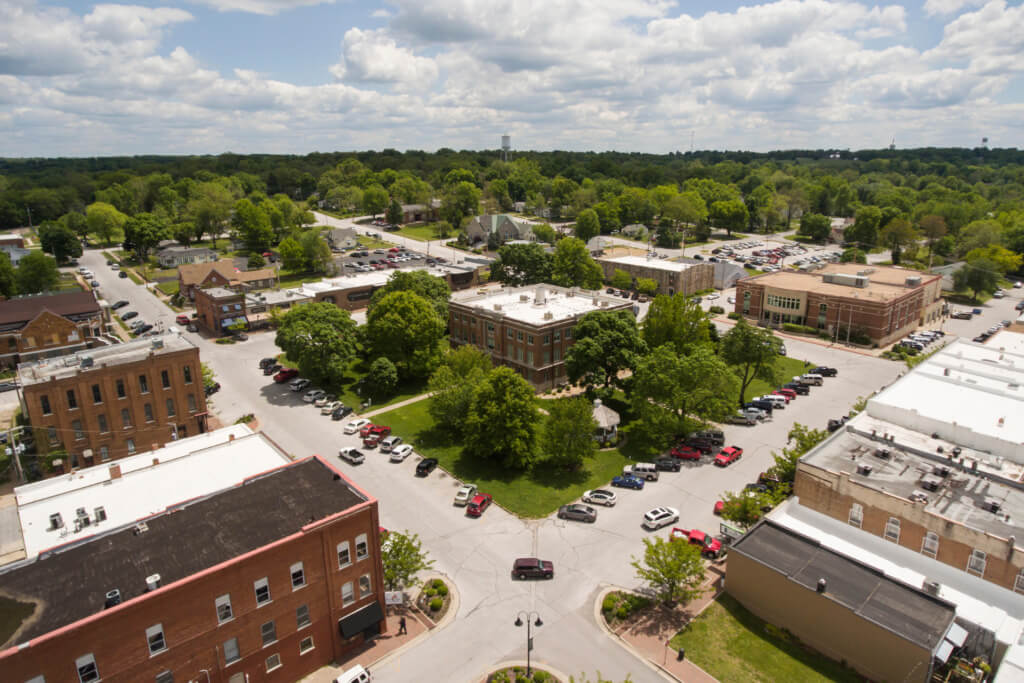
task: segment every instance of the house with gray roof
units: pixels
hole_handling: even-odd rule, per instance
[[[533,231],[533,224],[527,221],[504,214],[491,215],[485,214],[473,218],[466,226],[466,234],[470,243],[487,242],[492,234],[500,245],[511,240],[537,241]]]

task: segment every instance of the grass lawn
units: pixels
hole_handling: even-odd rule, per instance
[[[750,275],[753,276],[764,274],[763,271],[760,271],[755,268],[748,266],[744,266],[744,270]]]
[[[144,281],[134,272],[135,271],[130,269],[123,272],[127,272],[128,278],[132,280],[135,284],[139,285],[143,285]]]
[[[82,287],[74,275],[70,273],[60,273],[59,278],[55,287],[55,291],[81,291]]]
[[[535,519],[546,516],[562,505],[576,499],[585,490],[607,485],[612,477],[621,473],[623,466],[629,462],[618,450],[601,451],[578,472],[552,471],[542,467],[527,473],[509,471],[490,461],[467,454],[449,432],[436,426],[427,410],[428,401],[424,400],[377,416],[375,422],[387,425],[413,445],[417,453],[426,457],[436,457],[443,468],[461,480],[475,483],[482,491],[492,494],[495,501],[515,514]]]
[[[179,293],[180,282],[176,280],[173,281],[163,282],[158,283],[156,286],[160,291],[170,296],[173,296]]]
[[[425,242],[439,239],[433,224],[428,224],[418,223],[420,224],[405,225],[396,231],[392,231],[392,234],[397,234],[412,239]]]
[[[356,357],[350,364],[344,379],[339,385],[323,386],[318,387],[332,393],[336,394],[339,400],[357,410],[365,398],[357,393],[357,383],[367,375],[369,370],[369,364]],[[372,409],[383,407],[412,398],[427,391],[427,380],[415,380],[411,381],[400,382],[394,395],[384,399],[373,397]],[[286,354],[278,354],[278,363],[285,367],[298,368],[298,364],[288,358]]]
[[[365,249],[389,248],[395,246],[393,243],[385,241],[372,237],[364,235],[360,235],[357,239],[358,243]]]
[[[780,357],[778,361],[778,367],[780,371],[781,384],[789,382],[793,376],[800,375],[805,373],[805,361],[788,357]],[[748,387],[745,393],[745,401],[749,401],[754,397],[764,395],[771,392],[777,387],[759,379],[755,379]]]
[[[855,683],[863,680],[854,671],[807,648],[781,630],[773,627],[752,614],[727,594],[724,594],[670,641],[670,647],[674,649],[685,648],[687,657],[717,679],[723,681],[798,681],[805,683],[835,681]]]
[[[984,292],[979,293],[977,299],[972,298],[971,294],[967,292],[959,292],[943,291],[942,295],[949,303],[972,307],[979,306],[992,298],[991,294]]]

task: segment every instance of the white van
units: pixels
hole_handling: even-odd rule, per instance
[[[786,406],[786,401],[784,397],[779,395],[764,395],[755,400],[760,400],[767,401],[771,403],[775,409],[784,409]]]
[[[810,373],[800,376],[794,377],[794,381],[802,384],[819,386],[823,385],[823,377],[820,375]]]
[[[333,683],[367,683],[372,681],[372,676],[369,670],[360,665],[356,665],[341,674],[334,679]]]
[[[623,468],[623,475],[632,475],[650,481],[657,481],[659,478],[659,473],[655,465],[651,463],[637,463],[632,465],[628,465]]]

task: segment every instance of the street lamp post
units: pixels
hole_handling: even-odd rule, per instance
[[[530,618],[536,618],[532,625],[540,628],[543,624],[538,612],[528,611],[520,611],[517,615],[516,619],[514,623],[517,627],[521,627],[524,622],[522,618],[526,614],[526,619],[525,623],[527,628],[527,670],[526,674],[527,678],[531,677],[531,659],[530,654],[533,648],[531,624]]]

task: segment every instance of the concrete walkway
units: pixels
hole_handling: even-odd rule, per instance
[[[383,413],[421,401],[431,396],[431,392],[427,392],[408,399],[371,410],[359,414],[360,417],[368,418]]]

